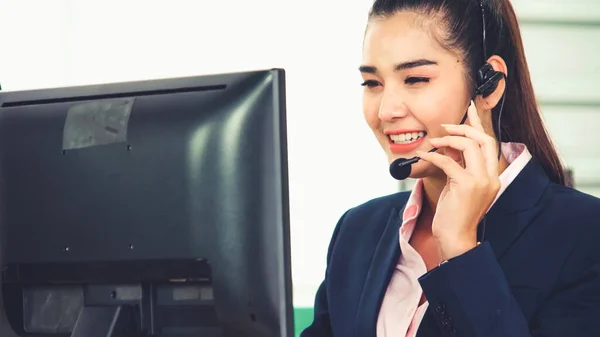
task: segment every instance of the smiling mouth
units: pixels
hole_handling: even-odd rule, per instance
[[[400,134],[388,135],[388,137],[393,144],[409,144],[415,142],[424,137],[427,135],[427,132],[422,131],[420,132],[416,132],[404,133]]]

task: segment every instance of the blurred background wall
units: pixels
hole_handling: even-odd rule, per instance
[[[360,77],[357,69],[361,56],[362,35],[371,0],[303,0],[231,0],[225,1],[187,0],[0,0],[0,82],[4,91],[171,77],[281,67],[287,69],[290,188],[294,293],[298,331],[310,322],[313,296],[324,274],[326,250],[334,225],[345,210],[371,198],[411,187],[412,181],[401,185],[388,176],[385,156],[362,119]],[[597,60],[600,52],[600,0],[512,0],[521,24],[526,53],[537,95],[549,130],[565,162],[573,171],[576,188],[600,197],[600,195],[600,138],[600,67]]]

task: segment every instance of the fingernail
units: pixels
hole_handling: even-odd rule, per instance
[[[439,138],[430,138],[429,141],[431,142],[435,142],[439,140]]]
[[[447,128],[451,128],[455,126],[456,125],[448,124],[441,124],[441,126]]]
[[[419,157],[421,157],[427,153],[423,151],[417,150],[416,153]]]

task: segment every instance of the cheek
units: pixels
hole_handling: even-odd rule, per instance
[[[420,121],[425,127],[430,135],[437,137],[446,134],[445,129],[440,124],[458,124],[466,111],[461,98],[464,94],[463,90],[455,90],[448,88],[445,90],[440,90],[424,94],[413,102],[412,110]]]
[[[379,117],[379,108],[380,104],[377,98],[367,94],[363,95],[363,114],[366,121],[370,128],[374,131],[380,130],[381,124]]]
[[[441,124],[449,122],[448,117],[449,114],[446,107],[448,106],[446,101],[439,98],[439,97],[430,99],[424,100],[414,107],[414,112],[420,114],[417,117],[427,130],[430,136],[431,135],[439,136],[442,129]]]

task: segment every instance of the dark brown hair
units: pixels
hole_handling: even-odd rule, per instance
[[[488,56],[497,55],[502,57],[506,63],[508,76],[505,101],[500,128],[502,142],[518,142],[526,145],[534,158],[541,164],[551,181],[564,185],[565,178],[563,165],[544,125],[536,100],[525,55],[517,18],[513,8],[508,0],[480,0],[485,10],[486,54],[484,56],[482,17],[480,1],[476,0],[375,0],[369,14],[369,19],[390,17],[400,11],[411,11],[432,18],[441,18],[446,31],[441,38],[442,45],[450,51],[459,51],[464,58],[465,63],[469,68],[467,72],[468,85],[474,90],[476,86],[475,75]],[[498,118],[500,103],[491,110],[493,127],[498,138]]]

